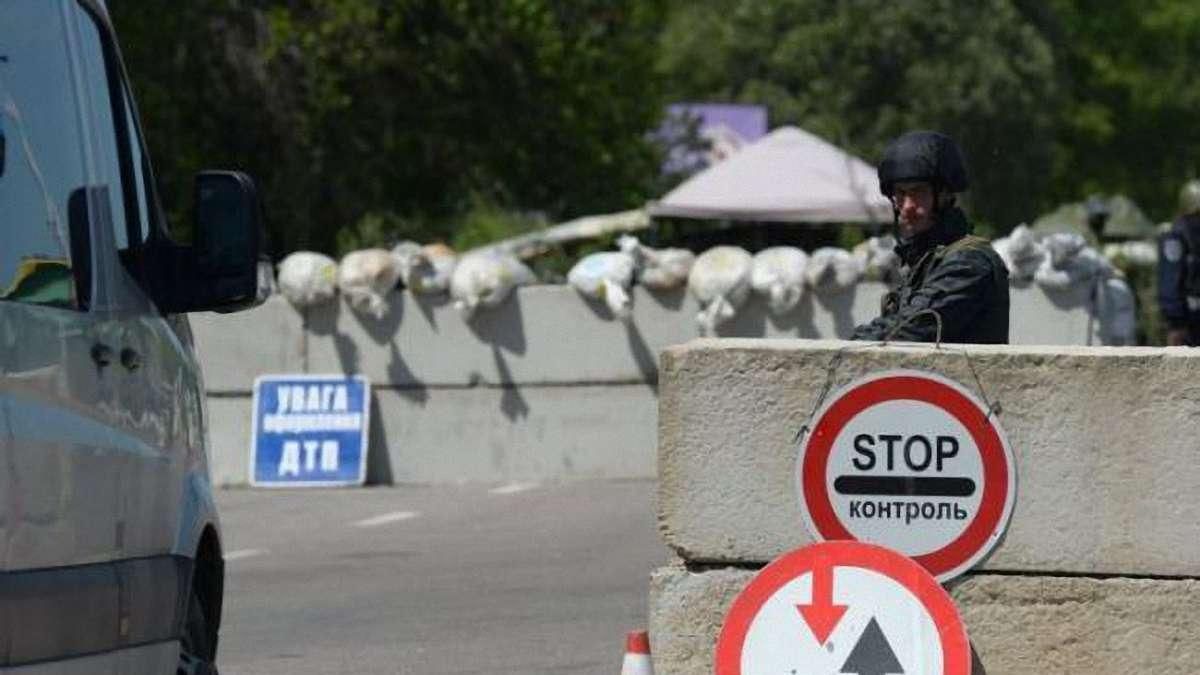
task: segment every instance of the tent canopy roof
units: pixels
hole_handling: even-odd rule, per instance
[[[781,127],[724,161],[693,176],[648,208],[651,215],[696,218],[771,221],[869,223],[891,221],[892,205],[879,191],[876,171],[871,165],[814,135],[796,127]]]

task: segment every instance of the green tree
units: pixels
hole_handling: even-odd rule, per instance
[[[108,4],[118,32],[165,208],[174,231],[186,238],[189,229],[194,174],[205,168],[243,169],[258,179],[274,241],[296,244],[294,224],[303,218],[293,188],[298,163],[294,145],[295,130],[289,125],[290,96],[285,81],[269,71],[263,53],[267,39],[265,3],[230,0],[196,0],[185,3],[162,0],[144,0],[136,3],[117,0]]]
[[[1054,174],[1055,198],[1070,202],[1092,192],[1128,194],[1158,220],[1172,217],[1177,192],[1183,181],[1196,176],[1200,154],[1200,126],[1195,122],[1200,105],[1200,5],[1191,0],[1108,1],[1101,6],[1081,0],[1055,0],[1048,3],[1029,3],[1026,12],[1056,47],[1058,78],[1064,89],[1062,109],[1056,122],[1057,134]]]
[[[632,207],[649,197],[659,163],[658,151],[646,135],[657,123],[663,99],[652,68],[666,0],[197,0],[188,2],[112,0],[112,14],[122,41],[166,205],[178,229],[185,229],[193,174],[203,168],[244,168],[261,184],[276,254],[304,248],[336,253],[340,245],[362,245],[397,236],[451,240],[466,214],[478,206],[557,218]]]
[[[972,173],[971,203],[975,214],[1003,231],[1033,217],[1047,202],[1054,141],[1055,112],[1060,93],[1056,85],[1053,52],[1043,34],[1008,0],[930,0],[884,3],[867,0],[748,0],[736,4],[715,0],[676,4],[662,36],[659,66],[673,100],[724,100],[768,105],[772,126],[795,123],[873,162],[889,139],[911,128],[938,128],[956,137],[964,147]]]
[[[397,0],[385,3],[368,0],[307,0],[271,10],[271,63],[299,81],[302,98],[295,113],[309,167],[312,192],[322,195],[310,205],[316,219],[343,228],[370,212],[427,224],[430,236],[453,238],[454,220],[481,202],[555,218],[633,206],[645,199],[659,159],[645,133],[656,124],[662,101],[651,75],[656,35],[663,11],[660,0]]]

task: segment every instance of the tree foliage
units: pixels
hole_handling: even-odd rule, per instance
[[[984,0],[966,3],[953,0],[883,3],[866,0],[748,0],[735,5],[713,0],[677,5],[662,38],[659,66],[674,97],[692,100],[725,100],[768,105],[772,126],[798,124],[873,162],[888,140],[909,129],[935,128],[954,135],[964,147],[972,170],[972,200],[976,214],[994,223],[1011,226],[1034,215],[1044,202],[1043,184],[1052,166],[1054,103],[1058,95],[1051,46],[1008,0]]]
[[[1044,5],[1030,2],[1029,14],[1056,46],[1057,76],[1064,90],[1063,105],[1058,112],[1053,197],[1065,201],[1092,192],[1126,192],[1160,220],[1172,217],[1177,191],[1185,180],[1196,177],[1200,161],[1200,124],[1195,123],[1200,106],[1200,5],[1192,0],[1115,1],[1101,6],[1080,0],[1055,0]]]
[[[1158,220],[1169,216],[1179,183],[1196,174],[1200,127],[1193,121],[1200,106],[1200,6],[1192,0],[1120,0],[1100,5],[1082,0],[920,0],[886,3],[862,0],[193,0],[110,0],[165,201],[176,226],[184,225],[195,171],[205,168],[244,168],[256,176],[262,189],[277,254],[306,247],[331,253],[401,237],[466,242],[528,228],[533,223],[637,206],[661,189],[661,155],[650,140],[666,101],[735,101],[768,105],[771,125],[797,124],[874,161],[887,141],[908,128],[938,128],[955,135],[965,147],[973,175],[972,211],[1000,233],[1063,200],[1077,200],[1091,192],[1128,193]]]

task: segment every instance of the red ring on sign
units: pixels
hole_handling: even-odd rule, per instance
[[[937,630],[943,653],[943,675],[969,675],[971,664],[969,645],[964,625],[952,599],[932,575],[921,566],[901,554],[881,546],[857,541],[834,541],[814,544],[787,553],[769,564],[758,573],[736,599],[728,612],[715,649],[715,675],[742,675],[741,663],[746,637],[753,621],[764,604],[784,585],[812,570],[819,555],[835,567],[856,567],[877,572],[892,579],[912,593],[929,614]]]
[[[834,440],[852,418],[873,405],[896,400],[920,401],[937,407],[954,416],[967,430],[980,452],[984,478],[980,506],[973,520],[957,538],[938,550],[913,558],[937,577],[951,571],[970,560],[975,553],[984,549],[1003,517],[1009,489],[1009,478],[1004,444],[984,412],[976,403],[952,386],[932,379],[907,375],[896,375],[865,382],[844,394],[830,406],[816,423],[806,445],[801,473],[803,496],[812,521],[822,538],[829,540],[857,540],[838,518],[828,494],[826,474]]]

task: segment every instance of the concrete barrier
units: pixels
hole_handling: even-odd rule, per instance
[[[380,456],[372,459],[369,481],[427,481],[549,479],[564,477],[648,477],[654,474],[655,428],[653,398],[658,378],[657,354],[665,347],[695,339],[697,304],[683,289],[654,294],[639,286],[633,289],[633,319],[628,324],[613,320],[603,304],[587,301],[566,285],[521,287],[501,307],[481,311],[467,323],[445,298],[393,293],[385,318],[378,320],[356,313],[340,301],[299,313],[278,296],[251,312],[230,315],[198,314],[191,320],[208,389],[214,472],[221,485],[246,483],[250,393],[256,375],[286,373],[363,373],[379,394],[373,439]],[[868,282],[829,296],[809,293],[795,310],[782,318],[770,315],[763,301],[754,296],[732,322],[719,328],[719,336],[798,338],[846,337],[855,325],[875,317],[885,286]],[[1013,341],[1026,343],[1079,344],[1097,340],[1089,289],[1049,295],[1037,288],[1013,288]]]
[[[1055,675],[1152,673],[1156,675],[1186,675],[1200,670],[1200,613],[1194,610],[1200,600],[1200,581],[1189,579],[1148,579],[1035,576],[1006,576],[983,574],[968,576],[950,590],[988,675]],[[751,569],[725,568],[694,571],[680,565],[658,569],[651,578],[649,629],[655,672],[660,675],[712,675],[715,643],[730,605],[755,574]]]
[[[663,352],[660,382],[659,457],[659,519],[664,538],[684,562],[656,573],[651,590],[651,630],[657,673],[711,673],[711,654],[725,610],[758,566],[810,540],[802,520],[796,488],[796,432],[807,420],[827,385],[834,388],[870,372],[894,368],[922,369],[946,376],[1002,405],[1000,419],[1019,466],[1017,499],[1008,533],[990,557],[952,589],[988,673],[1179,673],[1200,671],[1200,617],[1193,609],[1200,595],[1200,462],[1194,461],[1200,430],[1200,354],[1183,348],[1011,347],[936,348],[931,345],[868,346],[829,341],[698,340]]]

